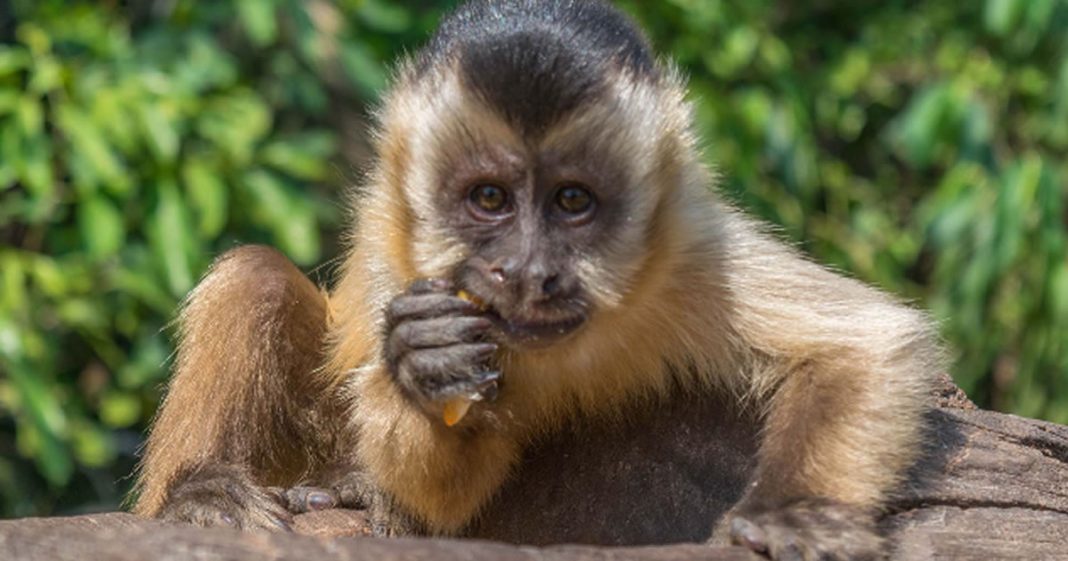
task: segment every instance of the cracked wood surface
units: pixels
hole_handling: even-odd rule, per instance
[[[699,401],[659,408],[649,415],[609,426],[574,426],[566,434],[531,449],[522,468],[470,532],[477,540],[387,540],[364,537],[367,525],[360,512],[332,511],[298,516],[295,534],[242,534],[222,529],[204,530],[140,519],[123,513],[0,521],[0,559],[55,561],[97,559],[106,561],[173,560],[331,559],[344,561],[497,559],[523,561],[650,560],[759,560],[741,548],[714,548],[693,544],[706,536],[714,521],[739,494],[752,464],[752,433],[722,403]],[[938,396],[940,408],[929,413],[925,457],[912,471],[908,485],[891,504],[882,525],[896,546],[894,560],[1034,559],[1068,560],[1068,427],[976,409],[960,393],[949,388]],[[593,544],[611,547],[549,545],[563,543]],[[502,542],[539,545],[514,546]]]

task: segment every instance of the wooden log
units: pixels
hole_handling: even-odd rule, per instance
[[[699,544],[720,514],[739,496],[753,464],[753,425],[718,401],[693,399],[658,407],[626,422],[576,424],[557,437],[532,448],[518,472],[471,530],[472,540],[390,539],[367,538],[367,521],[359,511],[330,511],[298,516],[294,534],[247,534],[221,529],[204,530],[113,513],[65,518],[36,518],[0,522],[0,560],[53,561],[96,559],[104,561],[167,560],[337,559],[346,561],[395,560],[476,560],[480,559],[577,561],[614,559],[659,561],[682,560],[760,560],[742,548],[713,548]],[[977,409],[949,384],[936,397],[939,407],[928,415],[927,449],[881,523],[896,548],[891,558],[906,561],[984,559],[1068,560],[1068,427]]]

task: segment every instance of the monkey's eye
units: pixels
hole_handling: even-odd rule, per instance
[[[555,198],[555,202],[559,209],[568,214],[573,215],[580,215],[588,213],[594,205],[595,201],[593,194],[583,186],[576,184],[566,184],[558,189]]]
[[[494,214],[501,214],[507,212],[509,205],[509,197],[507,191],[501,187],[491,184],[480,184],[473,187],[469,193],[468,197],[468,201],[473,205],[475,209],[483,213]]]

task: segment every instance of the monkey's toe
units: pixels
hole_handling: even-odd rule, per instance
[[[298,514],[335,508],[340,504],[340,498],[338,492],[330,489],[306,486],[299,486],[287,489],[272,488],[272,490],[282,505],[292,514]]]
[[[739,514],[729,520],[727,530],[730,542],[766,556],[775,561],[875,561],[885,558],[884,541],[875,530],[874,518],[864,510],[846,505],[824,501],[804,501],[777,509]]]

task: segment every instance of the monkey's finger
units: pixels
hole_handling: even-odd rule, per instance
[[[440,387],[431,393],[429,397],[434,401],[450,401],[455,398],[460,398],[467,402],[478,399],[482,401],[491,402],[495,400],[498,393],[500,373],[495,371],[488,371],[475,374],[468,378],[462,379]]]
[[[498,348],[496,344],[490,343],[475,343],[448,346],[439,348],[415,350],[407,355],[402,362],[402,368],[411,371],[415,376],[432,381],[440,381],[444,383],[450,383],[475,376],[478,366],[490,360]]]
[[[400,362],[397,372],[397,382],[405,389],[411,393],[426,400],[436,400],[442,397],[467,392],[476,391],[480,382],[479,373],[480,366],[489,362],[498,348],[493,343],[476,343],[429,349],[416,350],[406,355]]]
[[[277,494],[282,505],[292,514],[298,514],[335,508],[339,501],[338,494],[332,490],[314,487],[299,486],[291,488],[278,490]]]
[[[260,488],[246,503],[245,510],[239,520],[241,528],[247,530],[258,530],[292,532],[292,514],[277,500],[278,496],[269,489]]]
[[[424,278],[413,281],[406,290],[406,294],[413,295],[435,293],[451,293],[455,291],[453,282],[447,279],[437,278]]]
[[[389,338],[390,352],[392,356],[399,356],[413,349],[442,347],[450,345],[479,342],[494,325],[488,318],[473,316],[462,316],[403,322],[395,327]]]
[[[475,315],[480,311],[478,305],[449,293],[445,294],[435,294],[411,295],[399,296],[390,303],[387,309],[387,323],[392,326],[405,321],[460,315]]]

